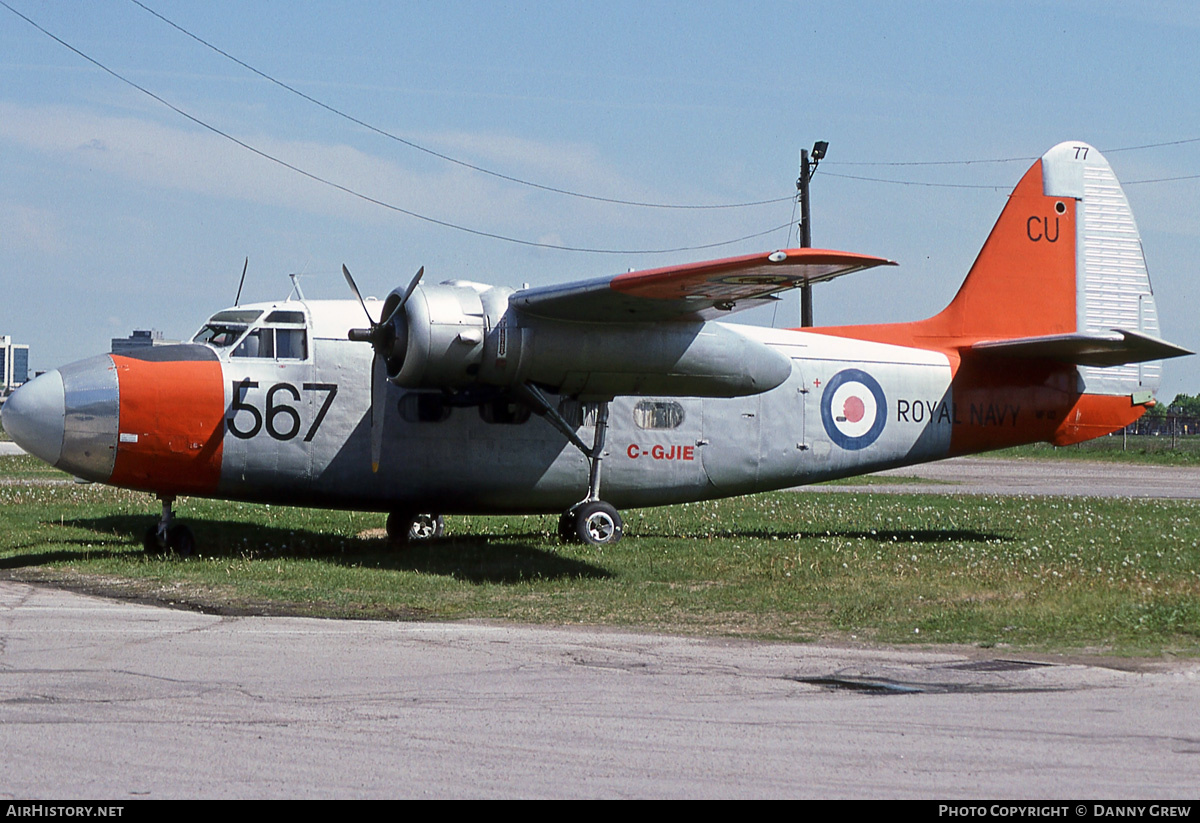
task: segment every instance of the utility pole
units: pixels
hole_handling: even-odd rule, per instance
[[[811,220],[809,182],[820,160],[824,158],[829,145],[827,141],[816,141],[810,153],[808,149],[800,149],[800,175],[797,181],[801,211],[801,221],[799,226],[800,248],[811,248]],[[812,297],[812,288],[807,279],[800,289],[801,305],[801,327],[809,327],[813,326]]]

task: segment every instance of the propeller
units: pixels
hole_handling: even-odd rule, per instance
[[[371,456],[373,472],[377,472],[382,452],[385,388],[382,384],[388,379],[389,361],[395,357],[394,349],[397,338],[397,329],[393,321],[400,313],[423,277],[424,267],[420,268],[400,299],[386,317],[377,322],[373,320],[357,286],[347,267],[343,263],[342,270],[349,287],[362,306],[368,320],[369,328],[357,328],[349,330],[349,339],[358,342],[370,342],[374,351],[371,380]]]

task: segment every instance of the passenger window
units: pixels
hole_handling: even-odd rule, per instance
[[[635,425],[643,429],[671,429],[679,427],[684,419],[684,409],[679,403],[672,401],[657,401],[643,400],[636,404],[633,411]]]

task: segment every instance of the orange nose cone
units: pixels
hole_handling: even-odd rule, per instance
[[[116,457],[111,484],[166,494],[187,494],[206,495],[215,493],[219,484],[224,430],[224,387],[221,367],[212,351],[204,347],[187,345],[148,349],[144,355],[113,355],[119,381],[120,399],[120,421]]]

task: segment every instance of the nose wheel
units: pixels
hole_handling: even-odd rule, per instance
[[[143,544],[145,552],[148,556],[163,556],[169,554],[174,554],[180,557],[188,557],[196,554],[196,543],[194,535],[186,525],[175,522],[172,507],[174,498],[163,498],[162,499],[162,515],[160,521],[148,529],[144,535]]]

